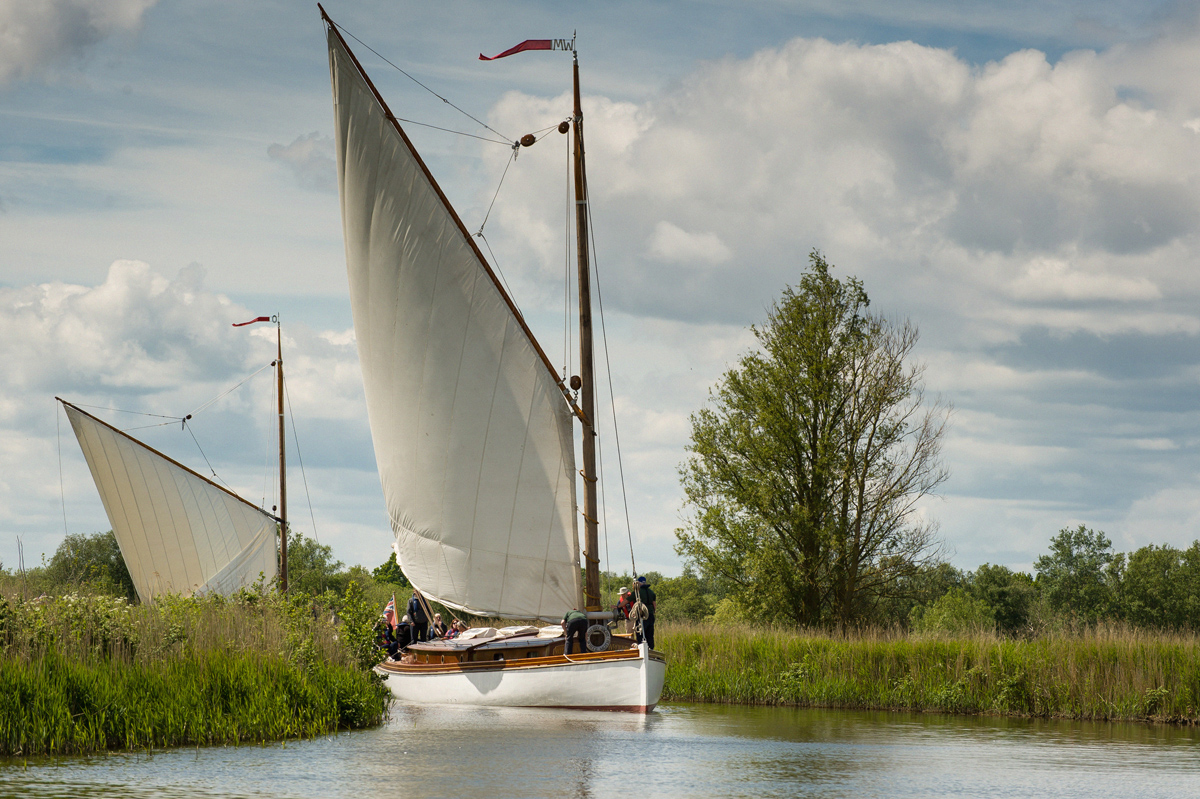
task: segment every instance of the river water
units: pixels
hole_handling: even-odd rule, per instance
[[[622,714],[449,707],[393,707],[391,719],[382,728],[284,744],[188,749],[72,758],[0,759],[0,795],[23,797],[395,797],[691,797],[1138,797],[1200,797],[1200,732],[1192,728],[820,710],[670,704],[645,717]]]

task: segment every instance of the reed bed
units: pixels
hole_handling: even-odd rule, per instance
[[[766,627],[756,628],[694,624],[663,624],[657,646],[669,656],[663,700],[1012,715],[1099,720],[1143,720],[1200,723],[1200,640],[1194,635],[1155,634],[1124,627],[1104,627],[1027,640],[1006,638],[986,633],[951,638],[910,636],[901,632],[869,631],[844,635]]]
[[[261,591],[244,593],[238,600],[166,598],[153,606],[132,605],[108,596],[41,597],[29,601],[0,595],[0,755],[78,753],[101,750],[255,742],[312,736],[378,724],[385,716],[389,694],[357,658],[345,623],[335,627],[330,613],[302,597],[289,600]]]

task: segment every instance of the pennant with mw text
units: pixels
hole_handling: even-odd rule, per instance
[[[572,51],[574,47],[574,40],[559,39],[545,40],[535,40],[531,39],[523,42],[493,57],[489,57],[479,54],[479,60],[488,61],[506,57],[517,53],[532,50],[553,50]]]

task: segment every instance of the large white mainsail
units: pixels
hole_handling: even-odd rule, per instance
[[[276,519],[264,511],[67,402],[61,401],[81,446],[138,595],[143,602],[151,602],[155,596],[170,593],[189,595],[213,592],[227,595],[264,577],[269,580],[277,576]]]
[[[425,166],[332,25],[328,37],[334,101],[339,182],[351,300],[374,447],[400,565],[413,584],[438,601],[474,613],[515,618],[557,619],[581,601],[571,411],[550,367]]]

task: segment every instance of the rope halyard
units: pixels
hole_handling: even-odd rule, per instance
[[[464,110],[430,88],[372,48],[344,27],[329,19],[330,24],[334,25],[338,30],[352,38],[387,64],[395,69],[444,103],[470,119],[485,129],[490,131],[500,137],[506,145],[512,138],[505,136],[474,116]]]

